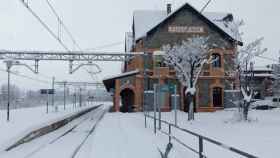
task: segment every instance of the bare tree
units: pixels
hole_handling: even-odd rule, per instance
[[[240,83],[239,87],[241,91],[242,97],[243,97],[238,104],[240,114],[239,116],[241,117],[240,120],[248,120],[248,115],[251,103],[254,95],[253,86],[252,82],[253,82],[254,71],[253,70],[253,65],[254,65],[252,61],[253,58],[262,54],[267,51],[266,47],[265,49],[262,48],[262,44],[263,38],[260,38],[239,49],[238,48],[235,60],[235,71]]]
[[[14,107],[16,103],[20,97],[21,93],[21,92],[20,88],[15,85],[11,85],[10,88],[10,99],[11,101],[14,105]],[[4,106],[7,103],[8,99],[8,86],[7,84],[3,84],[1,87],[2,98],[3,100]]]
[[[190,99],[188,115],[188,120],[194,120],[194,102],[196,90],[196,86],[198,79],[200,73],[205,63],[209,63],[212,59],[209,59],[209,55],[208,38],[204,37],[194,37],[182,42],[181,44],[177,44],[173,46],[167,45],[162,48],[165,53],[163,57],[165,63],[175,69],[176,75],[180,82],[183,86],[187,87],[184,93],[185,96],[189,101]]]
[[[235,102],[239,108],[239,116],[238,120],[248,120],[248,115],[251,103],[254,96],[253,83],[252,85],[254,74],[253,68],[254,66],[253,59],[257,56],[259,56],[268,50],[266,48],[262,48],[262,43],[264,39],[263,37],[257,39],[252,42],[249,43],[242,47],[237,47],[237,51],[235,57],[235,65],[233,71],[236,75],[236,77],[239,81],[239,88],[241,92],[241,96],[242,98],[237,102]],[[228,24],[228,26],[235,37],[235,39],[242,39],[243,32],[240,32],[240,27],[244,25],[244,21],[241,21],[237,22],[232,22]]]

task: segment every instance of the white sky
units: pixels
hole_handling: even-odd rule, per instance
[[[57,1],[51,0],[52,3],[76,39],[83,49],[92,48],[117,42],[124,41],[124,33],[131,30],[132,16],[133,10],[142,9],[165,9],[165,4],[166,0],[104,0],[100,1],[86,0],[81,1],[75,0],[61,0]],[[245,43],[263,36],[265,37],[264,46],[269,49],[265,56],[276,58],[277,60],[279,47],[278,44],[278,35],[280,35],[280,22],[277,22],[280,11],[278,8],[280,2],[275,0],[266,1],[254,0],[213,0],[205,11],[226,12],[230,12],[239,18],[244,20],[246,24],[243,28]],[[0,17],[1,21],[0,32],[0,49],[31,50],[63,50],[60,46],[18,0],[1,0],[0,11]],[[50,76],[55,75],[58,80],[81,81],[91,81],[89,75],[83,69],[73,75],[68,75],[68,63],[42,62],[39,67],[41,73]],[[57,32],[57,22],[47,5],[45,0],[28,0],[32,8]],[[50,87],[50,85],[44,84],[13,76],[12,83],[16,84],[20,87],[33,89]],[[99,63],[104,72],[97,78],[100,80],[106,76],[120,73],[121,67],[121,63]],[[47,80],[43,77],[34,75],[23,68],[18,68],[14,67],[13,70],[37,78]],[[201,8],[206,2],[206,0],[188,0],[197,8]],[[106,51],[124,51],[124,45],[119,45],[114,47],[103,49]],[[173,8],[176,8],[185,2],[185,0],[173,0]],[[7,76],[5,72],[0,72],[0,84],[5,83]],[[261,61],[257,60],[257,65],[269,64],[269,61]],[[65,39],[69,47],[72,48],[72,44],[69,40]],[[5,66],[1,61],[0,68],[5,70]],[[49,82],[52,79],[48,78]]]

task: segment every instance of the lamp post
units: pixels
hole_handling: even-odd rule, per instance
[[[6,67],[8,75],[8,80],[7,93],[8,97],[7,102],[7,121],[10,121],[10,75],[12,66],[24,66],[30,70],[34,73],[38,73],[38,67],[35,67],[35,70],[33,69],[29,66],[27,64],[21,63],[18,61],[13,60],[11,59],[7,59],[9,60],[5,60],[4,63],[6,63]]]
[[[79,91],[79,106],[82,107],[82,88],[80,86]]]
[[[65,81],[63,82],[64,90],[64,110],[66,110],[66,86],[67,82]]]
[[[158,121],[159,125],[159,130],[161,130],[161,104],[160,106],[161,100],[160,102],[161,94],[160,96],[161,88],[161,83],[160,85],[161,77],[161,73],[160,69],[161,65],[157,65],[157,64],[162,62],[162,57],[164,54],[164,52],[162,51],[155,51],[154,53],[154,57],[156,61],[156,66],[155,64],[156,71],[155,69],[158,79],[158,90],[155,92],[159,93],[156,95],[158,111],[159,123]]]
[[[7,104],[7,121],[11,120],[10,119],[10,70],[12,66],[12,61],[10,60],[8,61],[6,61],[7,70],[8,76],[8,82],[7,93],[8,97]]]
[[[52,88],[54,91],[55,85],[55,77],[52,77]],[[54,98],[55,100],[54,96],[55,98],[54,94],[53,92],[52,96],[51,100],[52,98],[52,107],[54,107]],[[58,107],[56,104],[55,109],[55,111],[58,112]]]

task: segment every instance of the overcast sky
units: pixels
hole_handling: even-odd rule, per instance
[[[124,41],[124,33],[131,30],[132,14],[134,10],[143,9],[165,9],[166,0],[104,0],[100,1],[90,0],[57,0],[59,1],[50,0],[76,39],[83,49],[94,48],[105,45]],[[269,50],[265,55],[277,59],[279,47],[278,42],[278,37],[280,34],[280,22],[278,22],[279,8],[280,2],[275,0],[266,1],[254,0],[213,0],[205,11],[224,12],[231,12],[240,19],[244,20],[246,25],[243,28],[245,43],[263,36],[265,39],[264,44]],[[1,26],[0,27],[0,49],[29,50],[64,50],[49,34],[18,0],[1,0],[0,11]],[[68,63],[58,63],[54,62],[50,63],[42,62],[40,65],[40,72],[46,76],[56,76],[56,80],[83,81],[91,81],[90,76],[82,69],[73,75],[68,75]],[[31,8],[55,31],[57,32],[58,24],[50,9],[49,9],[45,0],[28,0]],[[28,88],[37,89],[50,87],[50,85],[37,82],[13,76],[11,82],[23,88]],[[121,67],[121,63],[99,63],[103,70],[102,74],[98,76],[98,81],[106,76],[120,73]],[[13,70],[32,77],[50,81],[50,78],[34,75],[23,68],[14,67]],[[124,43],[113,47],[100,49],[97,49],[101,51],[124,51]],[[207,0],[189,0],[188,2],[200,10]],[[185,0],[172,0],[174,9],[186,2]],[[7,76],[5,72],[0,72],[0,84],[6,83]],[[73,48],[71,42],[66,38],[64,32],[63,36],[69,48]],[[269,64],[269,61],[258,61],[256,65],[262,65]],[[0,68],[5,70],[5,65],[0,62]]]

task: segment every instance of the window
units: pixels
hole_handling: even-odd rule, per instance
[[[273,98],[272,102],[273,101],[274,102],[278,102],[278,98]]]
[[[158,55],[154,56],[154,66],[157,67],[166,67],[166,63],[165,65],[164,60],[162,56],[161,55]]]
[[[219,54],[215,53],[213,54],[212,55],[212,61],[213,59],[212,66],[214,68],[220,68],[221,66],[221,56]]]

